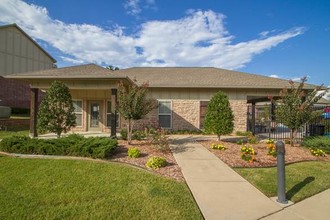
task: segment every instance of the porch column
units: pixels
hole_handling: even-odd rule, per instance
[[[117,89],[111,89],[111,130],[110,137],[112,138],[116,138],[116,130],[117,114],[116,110],[117,98]]]
[[[31,96],[30,107],[30,137],[36,137],[38,136],[37,131],[37,121],[38,103],[38,89],[36,88],[31,88],[30,91]]]
[[[255,102],[252,102],[252,125],[251,129],[252,127],[251,131],[252,129],[252,134],[255,135],[255,122],[256,124],[255,115],[255,106],[256,108]]]

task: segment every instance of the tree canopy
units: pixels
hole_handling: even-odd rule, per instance
[[[157,102],[155,99],[147,98],[148,88],[148,83],[144,83],[140,86],[134,84],[126,86],[121,82],[118,86],[118,102],[117,109],[122,117],[126,120],[126,122],[128,133],[127,139],[129,144],[131,140],[134,123],[134,121],[139,120],[143,118],[153,109],[157,107]]]
[[[57,137],[60,137],[62,132],[66,133],[69,130],[76,125],[76,117],[74,113],[74,109],[71,96],[68,87],[62,82],[58,81],[54,81],[51,85],[41,103],[40,108],[38,114],[38,127],[39,131],[44,132],[53,132],[57,134]]]
[[[303,77],[298,86],[291,80],[290,82],[289,80],[290,88],[285,88],[281,90],[280,95],[280,99],[275,102],[276,106],[276,112],[275,110],[276,118],[279,120],[286,126],[290,129],[290,142],[292,146],[295,141],[295,134],[298,129],[321,113],[313,111],[313,105],[319,101],[325,94],[329,89],[322,90],[322,86],[316,86],[314,90],[310,91],[304,89],[305,82],[307,81],[307,77]]]
[[[234,126],[234,122],[233,124],[234,117],[228,98],[226,94],[220,91],[213,96],[208,104],[205,117],[205,122],[204,126],[206,131],[204,132],[217,134],[219,140],[220,140],[220,136],[223,135],[229,134],[233,132]]]

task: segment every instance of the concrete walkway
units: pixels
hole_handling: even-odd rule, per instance
[[[286,208],[281,211],[268,216],[261,220],[282,220],[286,219],[295,220],[305,220],[309,219],[314,220],[326,220],[330,219],[330,211],[328,210],[330,207],[330,188],[318,194],[313,196],[293,205]]]
[[[207,220],[218,219],[263,219],[267,220],[280,219],[330,219],[328,214],[325,210],[330,207],[330,190],[291,206],[284,209],[280,205],[264,195],[257,189],[200,144],[195,141],[200,137],[192,136],[171,136],[171,148],[178,164],[181,168],[186,181],[202,213]],[[328,200],[319,207],[321,200]],[[313,210],[309,207],[318,207]]]

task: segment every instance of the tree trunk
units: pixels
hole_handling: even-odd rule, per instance
[[[128,119],[127,126],[127,143],[130,144],[131,144],[133,129],[134,122],[130,119]]]
[[[222,136],[218,134],[217,137],[218,135],[218,141],[220,141],[220,136]]]
[[[131,124],[130,119],[128,119],[127,122],[127,143],[130,144],[131,142],[131,136],[132,136],[130,132],[131,128],[130,130]]]
[[[290,145],[293,146],[294,146],[294,136],[295,130],[294,129],[290,129]]]

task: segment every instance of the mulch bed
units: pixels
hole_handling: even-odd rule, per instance
[[[119,144],[111,158],[112,161],[127,163],[159,174],[160,175],[182,182],[184,179],[180,168],[177,164],[171,152],[164,153],[156,150],[148,140],[140,140],[142,141],[133,140],[131,145],[127,145],[126,141],[119,140]],[[232,142],[209,140],[205,140],[201,141],[197,141],[201,144],[225,163],[231,167],[272,167],[276,166],[277,159],[271,155],[267,155],[268,151],[266,143],[248,144],[246,145],[253,147],[256,153],[254,162],[248,162],[241,159],[241,145]],[[285,160],[287,164],[304,161],[326,161],[330,162],[330,156],[328,155],[324,157],[316,157],[312,155],[308,149],[298,146],[293,147],[287,144],[286,143],[285,150],[286,148]],[[154,170],[146,167],[145,165],[148,159],[153,156],[159,156],[165,158],[169,162],[167,166]],[[137,147],[140,151],[142,155],[138,158],[132,158],[128,157],[127,150],[131,147]],[[218,144],[219,143],[223,144],[227,149],[222,151],[211,149],[210,147],[212,143]]]
[[[276,162],[277,162],[276,158],[270,155],[267,155],[268,151],[266,143],[251,144],[247,144],[248,146],[253,147],[256,153],[255,158],[256,161],[250,163],[241,159],[241,149],[242,145],[239,145],[235,143],[220,141],[199,141],[203,146],[213,153],[225,163],[231,167],[269,167],[276,166]],[[296,146],[293,147],[287,144],[285,146],[286,153],[285,156],[286,165],[287,164],[304,161],[330,161],[330,156],[328,155],[324,157],[317,157],[313,156],[307,148]],[[227,149],[222,151],[218,150],[212,149],[210,147],[212,143],[218,144],[219,143],[223,144]]]
[[[151,143],[147,140],[140,140],[142,141],[133,140],[131,144],[127,146],[127,142],[119,139],[119,144],[110,160],[120,162],[131,164],[141,168],[146,169],[150,171],[155,172],[163,176],[168,177],[177,181],[185,181],[180,168],[177,164],[171,152],[164,153],[159,151],[155,149]],[[146,167],[145,165],[148,159],[153,156],[157,156],[165,158],[167,162],[167,166],[154,170]],[[127,152],[129,147],[135,147],[139,149],[142,155],[138,158],[129,158]]]

